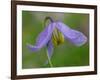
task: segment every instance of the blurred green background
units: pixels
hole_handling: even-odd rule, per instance
[[[72,44],[67,40],[65,40],[64,44],[60,45],[59,46],[54,48],[54,50],[53,54],[51,58],[51,61],[53,65],[53,67],[67,67],[72,66],[70,67],[79,66],[85,66],[89,65],[89,35],[88,31],[89,33],[89,14],[84,14],[80,13],[82,14],[76,13],[62,13],[56,12],[58,13],[52,12],[43,12],[27,11],[22,11],[22,67],[23,69],[30,68],[42,68],[49,67],[49,64],[44,64],[47,59],[46,51],[46,47],[42,48],[40,51],[36,52],[32,52],[27,48],[26,44],[28,43],[34,45],[36,41],[36,39],[40,32],[45,28],[44,23],[44,21],[45,17],[49,16],[53,18],[55,20],[59,20],[63,22],[63,23],[67,25],[71,28],[82,32],[83,33],[87,36],[88,40],[86,44],[80,47],[78,47],[73,44]]]

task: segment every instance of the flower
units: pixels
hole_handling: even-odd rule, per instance
[[[70,40],[68,41],[76,45],[77,46],[81,46],[87,42],[87,38],[82,32],[72,29],[63,23],[64,22],[58,21],[53,21],[49,16],[47,19],[46,17],[46,21],[48,19],[52,22],[48,24],[45,28],[39,35],[37,38],[36,43],[34,46],[30,44],[27,45],[30,50],[34,51],[38,51],[45,46],[47,46],[47,49],[49,57],[51,57],[52,53],[53,53],[53,49],[54,47],[59,45],[63,43],[64,41],[64,39]]]

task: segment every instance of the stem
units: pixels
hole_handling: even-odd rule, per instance
[[[50,67],[54,67],[53,66],[48,54],[48,50],[46,54],[47,54],[47,56],[48,62],[50,66]]]
[[[52,18],[48,16],[48,17],[45,18],[44,22],[44,26],[46,26],[47,21],[54,22]]]
[[[52,18],[48,16],[47,16],[44,21],[45,23],[47,20],[51,20],[49,21],[54,22]]]

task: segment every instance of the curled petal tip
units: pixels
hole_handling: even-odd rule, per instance
[[[31,45],[29,44],[25,44],[28,46],[26,47],[30,49],[28,50],[34,51],[34,52],[39,50],[40,49],[36,46]]]

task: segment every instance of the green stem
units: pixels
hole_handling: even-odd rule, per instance
[[[48,62],[51,68],[52,67],[53,67],[52,63],[48,54],[48,50],[46,54],[47,54],[47,56]]]

